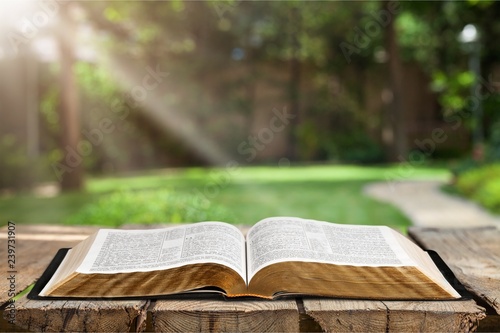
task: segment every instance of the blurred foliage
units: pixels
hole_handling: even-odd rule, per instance
[[[489,140],[486,149],[486,160],[489,162],[500,162],[500,119],[497,119],[490,127]]]
[[[45,153],[35,158],[30,158],[24,148],[16,142],[16,137],[11,135],[0,136],[0,156],[3,156],[0,160],[0,189],[29,189],[35,182],[43,180],[52,180],[51,173],[51,163],[57,160],[59,157],[56,150],[49,153]]]
[[[139,142],[138,137],[133,137],[127,138],[126,126],[132,126],[132,124],[122,121],[119,116],[128,113],[123,102],[123,96],[116,82],[110,73],[102,67],[80,61],[76,63],[75,71],[80,89],[81,108],[84,110],[82,120],[82,138],[91,148],[91,152],[84,159],[86,170],[92,172],[113,171],[113,165],[126,165],[131,156],[126,151],[125,147],[132,141]],[[111,130],[104,132],[101,129],[101,121],[106,118],[111,124]]]
[[[469,96],[470,87],[474,82],[474,74],[468,71],[451,74],[447,74],[442,71],[438,71],[434,73],[431,87],[434,91],[440,93],[440,102],[444,109],[444,116],[450,116],[457,110],[461,110],[467,107],[467,99]]]
[[[3,156],[0,160],[0,188],[22,188],[31,185],[33,181],[33,173],[30,169],[31,165],[28,160],[26,152],[17,145],[15,137],[11,135],[6,135],[0,138],[0,156]]]
[[[186,113],[197,123],[203,123],[207,130],[217,132],[216,141],[228,151],[234,150],[231,142],[245,140],[249,127],[243,122],[236,122],[228,129],[226,119],[242,117],[251,120],[255,103],[254,96],[255,82],[267,77],[261,66],[265,64],[288,66],[295,49],[302,65],[313,75],[310,88],[302,96],[308,117],[296,130],[300,145],[300,154],[304,159],[377,160],[383,159],[381,144],[369,130],[375,126],[364,116],[363,94],[359,79],[367,69],[379,67],[384,61],[385,44],[382,2],[248,2],[223,0],[210,2],[191,2],[178,0],[167,2],[95,2],[82,4],[88,14],[87,19],[99,30],[108,33],[103,46],[110,52],[125,54],[140,64],[159,64],[167,69],[182,90],[173,87],[164,93],[165,106]],[[496,36],[491,24],[500,6],[493,2],[404,2],[395,7],[396,16],[389,14],[389,20],[395,17],[402,57],[407,62],[417,62],[433,79],[433,88],[439,96],[445,117],[464,108],[473,78],[466,70],[467,57],[457,39],[458,34],[466,23],[476,23],[486,43]],[[364,42],[348,59],[340,45],[347,42],[353,44],[361,36]],[[242,67],[248,70],[247,74],[228,74]],[[332,90],[332,80],[337,82],[337,91]],[[488,56],[493,54],[495,47],[488,47]],[[282,88],[287,89],[288,82],[280,82]],[[356,157],[348,156],[354,148]]]
[[[385,155],[381,145],[368,136],[361,128],[353,129],[349,131],[337,133],[330,142],[331,144],[329,151],[329,158],[352,163],[382,163],[385,159]]]
[[[482,187],[491,180],[494,179],[500,175],[500,165],[496,164],[484,166],[483,167],[472,170],[467,171],[460,175],[456,182],[456,186],[460,193],[469,196],[474,196],[478,189]]]
[[[492,179],[479,188],[472,198],[474,200],[495,213],[500,214],[500,177],[496,176],[498,177]]]
[[[500,164],[490,164],[469,170],[459,175],[455,183],[455,187],[459,193],[477,202],[487,208],[497,213],[500,213]]]
[[[130,102],[130,92],[125,90],[116,72],[140,71],[139,76],[147,74],[147,68],[158,68],[170,75],[156,92],[155,106],[170,119],[189,119],[189,123],[173,124],[184,133],[197,133],[237,159],[237,146],[252,135],[263,109],[271,113],[277,101],[289,104],[293,97],[298,99],[301,110],[297,126],[291,130],[297,139],[299,159],[359,162],[384,162],[386,146],[381,137],[387,100],[371,115],[365,111],[370,100],[365,89],[371,78],[381,78],[373,84],[386,85],[387,57],[383,12],[387,2],[375,1],[328,2],[288,1],[240,1],[236,0],[190,1],[168,1],[83,1],[74,3],[81,9],[75,19],[91,37],[96,59],[78,61],[75,68],[81,95],[82,130],[93,137],[83,134],[82,140],[93,149],[84,159],[86,171],[100,173],[169,166],[201,165],[205,163],[184,141],[146,115],[146,105]],[[456,37],[467,23],[476,25],[483,45],[481,56],[484,80],[490,82],[490,74],[499,62],[500,1],[401,1],[388,19],[395,21],[401,58],[407,64],[417,64],[432,80],[430,88],[437,96],[443,116],[435,121],[446,120],[467,110],[474,76],[467,69],[468,54]],[[50,162],[66,153],[60,146],[60,122],[57,110],[59,97],[56,64],[41,64],[40,69],[41,150]],[[491,92],[483,101],[487,143],[487,156],[494,160],[500,158],[500,141],[498,131],[500,96]],[[14,145],[2,143],[2,153],[9,154],[0,169],[6,175],[21,169],[22,141]],[[291,96],[290,63],[295,56],[300,66],[300,96]],[[113,129],[109,134],[97,135],[102,119],[110,119]],[[467,131],[473,124],[468,117],[462,117]],[[349,45],[349,54],[342,46]],[[274,90],[268,96],[264,90]],[[468,163],[463,170],[475,165]]]
[[[243,121],[236,121],[228,128],[226,119],[245,119],[251,121],[256,104],[254,97],[257,81],[268,78],[262,66],[287,66],[295,51],[302,65],[311,75],[309,88],[300,95],[307,115],[294,131],[299,143],[299,154],[302,159],[322,159],[356,161],[380,161],[384,158],[382,143],[373,130],[381,125],[381,120],[368,119],[364,113],[364,97],[359,78],[372,68],[378,68],[386,61],[382,2],[249,2],[221,0],[206,3],[179,1],[150,3],[130,2],[109,2],[87,3],[83,6],[88,12],[88,20],[100,30],[109,33],[104,46],[114,52],[124,52],[140,64],[160,64],[168,69],[182,91],[174,87],[165,92],[165,107],[180,110],[210,131],[218,134],[214,138],[227,151],[235,151],[234,142],[244,141],[251,128]],[[443,118],[449,117],[466,108],[473,77],[467,70],[467,56],[456,37],[464,25],[470,23],[476,24],[488,49],[483,54],[486,71],[498,59],[497,46],[490,46],[489,41],[495,40],[497,23],[494,18],[500,7],[496,2],[402,2],[396,7],[396,16],[389,14],[389,19],[395,18],[402,58],[406,62],[416,62],[432,79],[432,89],[436,92],[443,111]],[[347,42],[354,46],[355,51],[349,55],[340,46]],[[275,84],[286,90],[289,82],[284,81]],[[247,73],[229,74],[245,67]],[[353,45],[361,37],[364,45]],[[168,143],[165,148],[175,151]]]
[[[474,108],[475,97],[481,97],[481,102],[485,107],[485,118],[483,122],[486,126],[487,140],[489,131],[488,125],[492,117],[498,119],[499,115],[499,96],[497,92],[493,92],[489,85],[492,71],[499,61],[500,45],[492,41],[497,40],[500,29],[500,21],[494,18],[500,14],[500,3],[493,1],[454,1],[434,3],[421,1],[404,3],[404,10],[398,18],[398,24],[402,53],[407,60],[417,61],[421,66],[432,78],[431,89],[436,92],[443,112],[443,117],[446,121],[459,118],[469,129],[475,126],[474,120],[471,116]],[[458,36],[466,24],[473,24],[478,32],[480,45],[465,45],[459,41]],[[479,77],[468,71],[468,61],[473,49],[481,48],[480,52],[482,72]],[[472,94],[470,89],[475,80],[479,80],[482,90],[481,95]]]
[[[455,183],[457,178],[461,175],[467,172],[482,166],[484,165],[482,162],[478,161],[471,157],[466,157],[461,159],[457,162],[453,163],[450,168],[454,178],[452,182]]]
[[[314,100],[314,119],[310,125],[317,126],[319,122],[326,122],[331,127],[319,126],[320,131],[311,131],[306,121],[296,130],[301,144],[299,153],[303,159],[345,159],[351,161],[367,161],[379,156],[380,147],[367,136],[361,104],[357,102],[359,94],[358,82],[354,79],[340,84],[350,85],[354,90],[344,89],[340,98],[331,92],[330,75],[346,71],[344,56],[339,52],[338,45],[356,33],[352,28],[357,19],[361,19],[360,25],[372,20],[370,14],[380,6],[376,3],[343,3],[263,2],[251,3],[235,1],[216,1],[207,3],[175,1],[143,4],[139,3],[117,2],[88,3],[84,5],[89,14],[88,18],[98,29],[106,31],[114,38],[106,38],[105,47],[114,54],[127,50],[126,54],[144,65],[158,64],[176,78],[176,86],[164,92],[165,107],[181,111],[212,133],[218,133],[214,137],[226,151],[235,151],[235,143],[246,139],[249,129],[247,122],[237,122],[228,127],[227,118],[252,119],[255,105],[254,94],[257,80],[270,80],[261,66],[274,63],[285,67],[292,56],[291,34],[295,33],[298,41],[298,57],[303,64],[314,68],[313,87],[305,99]],[[85,76],[98,74],[86,70],[80,81],[87,86],[84,93],[94,99],[106,99],[101,92],[114,94],[106,89],[96,89],[102,82],[89,82]],[[362,60],[381,43],[384,35],[380,32],[358,56]],[[164,136],[155,141],[155,145],[172,154],[176,152],[175,146],[166,144],[168,138]],[[342,152],[354,146],[358,152],[351,156]],[[336,22],[336,34],[331,33],[331,22]],[[354,137],[351,132],[362,135],[353,142],[347,142]],[[280,82],[280,89],[287,89],[288,82]],[[338,138],[344,133],[349,135],[348,139]],[[346,118],[345,122],[336,122],[337,118]],[[246,68],[244,72],[237,76],[241,68]],[[374,62],[370,56],[367,62]],[[200,15],[207,12],[213,15]],[[353,117],[357,120],[347,120]]]
[[[116,227],[123,224],[134,223],[146,224],[157,223],[175,223],[208,221],[212,220],[221,221],[233,221],[234,217],[224,208],[211,202],[199,195],[184,193],[178,193],[173,190],[142,190],[136,191],[128,190],[124,190],[101,196],[97,202],[89,204],[73,215],[64,222],[68,224],[89,225],[99,225]]]
[[[478,151],[472,154],[472,156],[464,158],[457,163],[452,167],[452,171],[456,178],[460,178],[464,174],[471,174],[466,177],[465,182],[470,182],[473,187],[473,182],[477,180],[475,177],[480,177],[481,174],[490,174],[490,172],[484,170],[493,170],[491,173],[492,177],[494,171],[498,171],[496,166],[500,161],[500,112],[490,109],[497,103],[500,103],[500,96],[496,93],[485,102],[485,116],[490,119],[489,122],[490,124],[487,129],[487,141],[481,146],[476,148]],[[462,191],[466,194],[468,193],[467,186],[465,186],[465,191]],[[473,171],[477,171],[478,175],[477,176]],[[492,101],[496,99],[496,102]]]
[[[436,56],[435,52],[439,44],[439,39],[432,30],[431,23],[429,20],[423,20],[416,12],[409,10],[405,10],[398,17],[396,23],[397,30],[399,34],[399,41],[402,52],[403,59],[408,60],[414,60],[421,63],[431,64],[437,60],[433,58]],[[406,7],[406,3],[402,6]]]

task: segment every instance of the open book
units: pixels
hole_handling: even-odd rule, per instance
[[[348,298],[385,299],[451,299],[461,297],[445,279],[428,254],[401,234],[385,226],[369,226],[347,225],[288,217],[276,217],[262,220],[253,226],[246,236],[235,226],[220,222],[204,222],[161,229],[139,230],[118,230],[102,229],[70,250],[40,294],[46,297],[125,297],[166,295],[213,290],[223,293],[229,297],[250,296],[272,299],[283,295],[298,294]]]

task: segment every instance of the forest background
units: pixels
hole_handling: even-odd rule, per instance
[[[472,197],[499,197],[489,208],[500,206],[500,180],[479,196],[475,191],[500,156],[500,46],[497,42],[500,34],[500,4],[494,1],[354,1],[317,2],[313,1],[8,1],[1,1],[0,78],[0,185],[2,196],[0,203],[6,218],[28,223],[94,223],[120,211],[112,225],[134,220],[126,208],[142,202],[155,202],[157,206],[144,208],[135,221],[191,221],[213,218],[249,222],[265,214],[298,214],[310,217],[357,223],[408,223],[399,213],[389,210],[374,220],[372,212],[381,205],[367,201],[363,219],[350,218],[348,212],[365,201],[359,191],[366,182],[376,180],[390,182],[428,175],[442,179],[485,168],[456,190]],[[328,213],[331,202],[346,196],[350,199],[339,208],[340,215]],[[158,215],[145,216],[144,211],[163,211]],[[295,198],[286,197],[295,191],[303,194]]]

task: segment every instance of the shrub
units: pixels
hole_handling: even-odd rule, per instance
[[[494,212],[500,213],[500,164],[491,164],[465,172],[459,176],[455,185],[456,188],[459,193],[475,201]]]
[[[486,148],[486,158],[491,162],[496,162],[500,161],[500,121],[496,121],[490,128],[490,136],[487,147]]]
[[[463,174],[475,169],[476,169],[484,165],[482,162],[474,160],[473,158],[465,158],[460,161],[452,167],[451,166],[451,171],[455,178],[456,179]]]
[[[486,184],[492,180],[500,178],[500,164],[491,164],[482,167],[470,170],[465,172],[459,176],[456,182],[456,187],[459,192],[465,195],[470,197],[474,196],[476,192]]]
[[[489,182],[485,183],[481,188],[480,187],[473,197],[473,199],[485,207],[496,213],[500,213],[500,174],[498,177]]]
[[[363,131],[358,130],[354,130],[349,132],[339,132],[330,134],[328,139],[324,143],[329,160],[338,160],[350,163],[377,163],[385,160],[383,149],[376,141],[371,138]]]
[[[30,162],[26,153],[13,135],[6,135],[0,138],[0,156],[3,156],[0,160],[0,188],[16,188],[16,189],[29,187],[33,181],[32,177],[32,173],[30,169]]]
[[[74,215],[70,216],[65,222],[69,224],[91,224],[113,226],[118,226],[122,224],[133,223],[147,224],[156,223],[171,223],[194,222],[213,220],[224,221],[229,222],[233,220],[232,216],[227,210],[220,206],[215,205],[206,199],[196,195],[180,194],[170,190],[144,190],[140,191],[119,191],[101,197],[98,201],[88,205]]]

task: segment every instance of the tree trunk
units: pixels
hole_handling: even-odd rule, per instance
[[[291,10],[290,21],[291,54],[289,71],[290,70],[289,94],[290,102],[290,114],[294,116],[294,117],[290,122],[288,141],[288,148],[287,157],[292,161],[296,161],[298,158],[298,149],[297,130],[299,122],[300,102],[300,79],[301,65],[299,56],[300,52],[299,34],[300,30],[300,14],[297,7],[293,7]]]
[[[74,27],[68,15],[68,11],[70,4],[61,7],[61,15],[64,26],[57,35],[59,47],[60,65],[60,94],[59,109],[61,132],[61,138],[60,142],[63,155],[60,165],[62,169],[60,173],[61,190],[65,191],[82,190],[84,183],[84,174],[83,161],[84,157],[90,153],[91,148],[80,144],[81,136],[78,91],[76,78],[73,72],[73,68],[75,62],[72,43],[70,38],[74,38]]]
[[[392,93],[392,100],[389,106],[389,116],[390,128],[392,133],[390,147],[389,160],[393,162],[399,162],[405,159],[408,153],[408,146],[407,129],[405,115],[403,88],[403,71],[395,26],[396,15],[395,13],[389,22],[386,28],[386,46],[388,54],[388,65],[390,81],[390,85]],[[388,7],[389,2],[383,2],[384,9]]]

